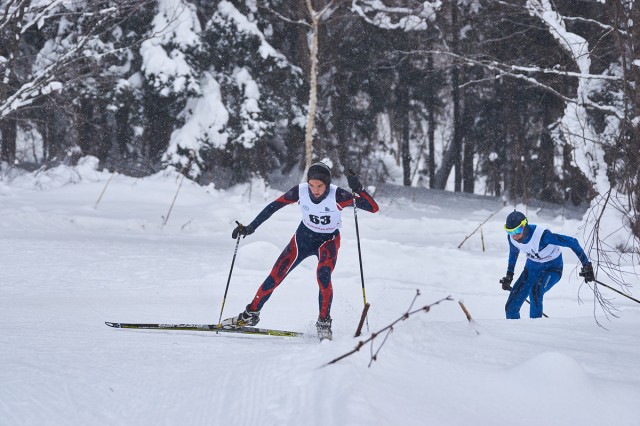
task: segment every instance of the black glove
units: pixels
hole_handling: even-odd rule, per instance
[[[356,175],[353,171],[349,169],[347,173],[347,177],[348,185],[350,188],[352,192],[358,192],[360,191],[364,188]]]
[[[239,237],[240,236],[246,237],[248,235],[252,234],[255,230],[253,226],[249,225],[245,226],[236,221],[237,225],[237,227],[233,230],[232,234],[232,238],[235,239]]]
[[[499,280],[503,290],[511,290],[511,285],[513,278],[513,273],[511,272],[507,272],[506,276]]]
[[[587,263],[587,264],[583,266],[579,275],[583,277],[584,277],[586,283],[590,282],[595,281],[595,277],[592,265],[591,263]]]

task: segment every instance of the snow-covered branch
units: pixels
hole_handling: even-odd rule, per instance
[[[363,19],[370,24],[383,29],[401,29],[405,31],[422,31],[427,29],[430,22],[434,21],[436,12],[443,5],[440,0],[420,2],[414,7],[390,7],[385,5],[383,1],[379,0],[352,0],[351,10]]]
[[[622,83],[622,78],[615,75],[582,73],[563,70],[556,68],[542,68],[535,66],[521,66],[499,62],[494,60],[481,60],[458,54],[445,50],[432,49],[432,50],[398,51],[396,52],[405,55],[421,55],[432,54],[445,56],[462,63],[472,66],[482,67],[495,73],[492,79],[504,77],[512,78],[524,81],[547,92],[552,94],[567,103],[576,103],[578,100],[560,92],[552,87],[543,83],[534,76],[538,74],[554,75],[586,80],[609,81],[618,83]],[[610,105],[602,104],[595,102],[588,98],[582,98],[580,105],[584,107],[609,113],[623,119],[623,111]],[[461,85],[462,87],[474,84],[476,81],[472,80]]]
[[[0,62],[0,70],[4,76],[4,90],[0,91],[0,118],[32,104],[42,97],[64,88],[65,83],[72,80],[72,75],[78,72],[79,64],[98,59],[106,53],[93,51],[92,45],[104,47],[99,38],[106,32],[111,30],[113,24],[134,11],[149,0],[129,0],[121,3],[116,14],[112,6],[104,6],[88,10],[80,4],[72,4],[72,9],[67,9],[67,2],[56,0],[42,6],[39,2],[20,2],[25,9],[18,13],[13,9],[5,9],[5,17],[18,20],[10,24],[19,30],[15,37],[24,34],[26,30],[35,26],[39,29],[48,21],[60,20],[58,34],[54,39],[48,40],[32,62],[28,63],[28,74],[24,74],[25,63],[18,64],[8,61]],[[69,24],[69,16],[88,19],[83,27],[84,32],[72,32],[65,35],[65,26]],[[10,76],[14,82],[10,87],[8,84]]]
[[[562,123],[568,141],[576,150],[575,161],[582,171],[595,185],[598,193],[603,194],[609,189],[610,185],[604,169],[604,150],[600,145],[591,142],[598,139],[589,125],[580,118],[586,116],[584,109],[586,105],[590,105],[590,95],[594,88],[587,79],[581,76],[590,75],[591,59],[588,42],[585,38],[567,30],[563,18],[554,8],[549,0],[527,0],[526,6],[532,16],[539,18],[546,26],[550,33],[564,50],[570,56],[580,72],[575,102],[567,103]],[[623,113],[619,112],[620,117],[624,117]]]

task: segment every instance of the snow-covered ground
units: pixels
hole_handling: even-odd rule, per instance
[[[381,196],[379,214],[358,213],[370,331],[379,331],[406,312],[418,290],[420,294],[412,310],[446,297],[453,298],[400,322],[382,346],[384,335],[337,363],[325,366],[371,335],[353,338],[363,305],[353,211],[345,210],[340,255],[334,275],[334,340],[319,343],[316,338],[281,338],[196,332],[120,330],[107,327],[103,322],[217,323],[235,244],[230,235],[236,220],[247,223],[279,193],[256,184],[224,191],[198,186],[169,172],[142,179],[114,175],[95,171],[89,158],[83,166],[2,178],[0,188],[0,426],[195,425],[583,425],[640,425],[640,305],[604,289],[618,308],[617,317],[606,318],[577,276],[577,258],[564,249],[565,273],[560,283],[547,295],[544,307],[549,319],[529,320],[525,304],[521,321],[504,320],[505,294],[498,283],[506,268],[508,245],[501,225],[512,207],[505,207],[483,227],[485,251],[478,233],[456,248],[493,211],[469,205],[424,204],[402,198]],[[250,300],[299,223],[299,208],[290,206],[279,211],[254,234],[241,241],[222,317],[238,314]],[[318,310],[314,260],[307,259],[286,279],[263,309],[260,326],[313,333]],[[581,221],[539,216],[529,209],[530,221],[582,239]],[[475,319],[478,335],[467,321],[459,305],[461,299]],[[163,221],[180,186],[175,204],[164,227]]]

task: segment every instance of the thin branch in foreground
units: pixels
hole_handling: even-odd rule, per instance
[[[370,307],[370,303],[365,303],[357,329],[355,333],[354,337],[359,337],[361,334],[362,328],[366,318],[367,318],[367,314]]]
[[[115,174],[117,174],[117,172],[115,171],[113,172],[112,172],[107,181],[103,189],[94,206],[94,209],[97,209],[100,202],[102,198],[105,193],[108,186]]]
[[[589,232],[585,230],[586,250],[590,255],[595,250],[595,256],[592,260],[597,277],[599,273],[605,273],[610,280],[622,290],[631,295],[630,284],[627,280],[628,275],[636,275],[635,271],[628,273],[624,271],[624,264],[637,265],[637,258],[635,252],[638,248],[638,241],[630,232],[628,241],[622,246],[614,246],[616,239],[610,240],[612,233],[620,232],[621,228],[612,230],[608,228],[605,235],[601,226],[605,218],[605,209],[614,209],[614,215],[620,215],[630,221],[632,220],[632,214],[629,210],[627,201],[621,198],[612,186],[606,193],[601,195],[592,201],[592,206],[587,213],[585,222],[593,225]],[[600,322],[596,315],[599,307],[607,319],[611,317],[617,318],[618,307],[613,303],[612,299],[603,295],[597,285],[583,282],[580,287],[586,285],[593,292],[594,300],[593,314],[598,326],[607,329]]]
[[[362,347],[368,343],[371,343],[370,350],[370,361],[368,367],[370,367],[373,362],[377,360],[377,356],[382,347],[386,342],[389,335],[393,330],[393,327],[398,323],[407,319],[414,314],[421,312],[429,312],[432,307],[446,301],[452,301],[453,299],[450,295],[433,303],[414,310],[411,310],[416,300],[420,295],[420,291],[416,289],[416,294],[406,312],[400,317],[387,326],[374,333],[367,339],[359,342],[353,350],[347,353],[346,353],[322,366],[323,367],[333,364],[359,351]],[[382,333],[385,333],[383,340],[378,347],[374,349],[373,341]]]
[[[458,302],[466,317],[471,327],[476,333],[477,335],[481,335],[477,329],[477,324],[470,314],[463,302],[461,299],[459,302]]]
[[[166,217],[163,217],[163,222],[161,226],[161,228],[165,226],[168,220],[175,203],[176,200],[182,186],[185,176],[183,173],[180,178],[180,181],[177,189],[167,214]]]

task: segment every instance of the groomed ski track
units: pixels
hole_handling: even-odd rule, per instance
[[[0,423],[4,426],[225,425],[464,425],[515,424],[523,426],[580,424],[630,426],[640,418],[640,308],[616,297],[619,318],[608,320],[597,313],[607,330],[595,324],[592,297],[579,283],[573,253],[564,251],[565,273],[544,304],[550,319],[513,322],[503,320],[505,296],[497,282],[506,268],[507,245],[501,228],[508,206],[484,226],[485,253],[476,234],[459,249],[457,244],[493,211],[474,205],[423,204],[405,197],[380,196],[381,213],[374,215],[358,212],[371,331],[378,330],[402,315],[419,289],[415,308],[451,295],[454,299],[397,325],[371,366],[369,346],[328,368],[322,365],[353,349],[359,340],[353,338],[363,304],[352,212],[345,211],[340,254],[334,277],[333,341],[191,332],[109,329],[104,321],[164,323],[215,323],[219,315],[234,244],[230,234],[235,220],[250,220],[279,192],[253,187],[251,199],[246,186],[223,192],[185,182],[166,226],[160,226],[178,185],[176,175],[162,174],[139,180],[115,175],[98,208],[93,208],[109,174],[83,170],[77,184],[58,184],[59,175],[0,183],[0,331]],[[223,315],[236,315],[244,308],[297,226],[300,211],[294,206],[281,210],[241,244]],[[315,334],[317,295],[314,261],[304,261],[276,291],[262,312],[260,326]],[[581,238],[578,221],[530,213],[532,221],[543,221],[554,230]],[[478,326],[479,335],[470,327],[456,300],[463,300]]]

